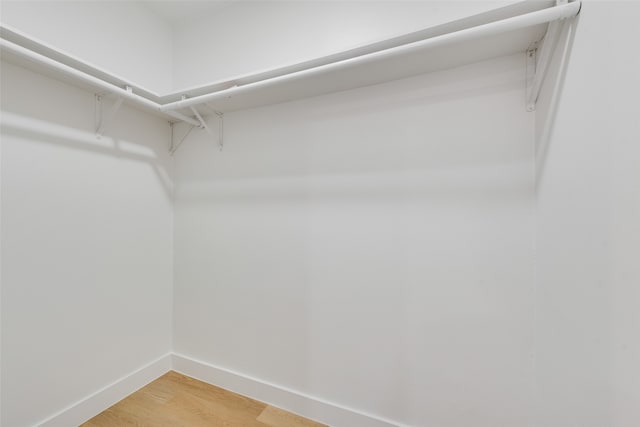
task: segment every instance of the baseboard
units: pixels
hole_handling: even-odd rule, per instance
[[[79,425],[96,415],[167,372],[173,370],[208,383],[252,398],[334,427],[409,427],[403,424],[338,404],[294,390],[194,359],[184,355],[168,353],[59,412],[38,424],[41,427],[66,427]]]
[[[402,424],[334,403],[293,390],[248,376],[182,355],[174,353],[172,357],[173,370],[183,374],[211,384],[292,412],[312,420],[327,424],[333,427],[409,427]]]
[[[167,372],[171,370],[172,358],[170,353],[168,353],[85,398],[61,411],[38,424],[41,427],[66,427],[79,425],[103,411],[125,397]]]

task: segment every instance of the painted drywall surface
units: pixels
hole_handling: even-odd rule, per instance
[[[172,27],[137,2],[127,1],[21,1],[3,0],[0,5],[1,18],[2,22],[82,59],[153,91],[164,93],[172,88]]]
[[[173,73],[175,90],[304,61],[389,37],[411,32],[483,12],[517,2],[512,0],[474,1],[450,1],[242,1],[231,4],[198,20],[183,21],[174,26],[173,47],[174,68]]]
[[[459,69],[296,102],[225,115],[225,150],[218,152],[215,139],[201,132],[193,134],[176,155],[174,348],[180,354],[353,408],[410,425],[466,426],[527,425],[532,386],[533,268],[533,115],[524,111],[524,54]]]
[[[94,98],[92,94],[34,74],[24,69],[2,63],[2,163],[1,167],[2,197],[2,426],[13,427],[33,425],[166,353],[171,349],[172,248],[172,202],[171,161],[167,153],[168,127],[165,121],[125,106],[102,139],[97,140],[94,133]]]
[[[636,45],[640,6],[638,2],[603,2],[585,1],[567,55],[556,54],[551,76],[561,75],[559,86],[553,78],[546,82],[537,114],[538,165],[536,344],[536,427],[631,427],[640,425],[640,224],[640,126],[637,116],[637,95],[640,91],[640,60],[632,52]]]

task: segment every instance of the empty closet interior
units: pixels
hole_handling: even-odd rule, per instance
[[[7,427],[79,425],[170,369],[334,427],[525,427],[630,427],[640,425],[640,130],[635,99],[640,92],[640,62],[636,53],[640,3],[619,1],[150,1],[4,1],[0,2],[1,366],[1,425]]]

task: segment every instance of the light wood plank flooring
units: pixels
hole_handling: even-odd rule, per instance
[[[328,427],[285,411],[197,380],[175,372],[171,371],[112,406],[85,423],[80,427],[124,427],[128,426],[145,427],[272,427]]]

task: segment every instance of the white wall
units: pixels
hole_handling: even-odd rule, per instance
[[[173,47],[174,69],[174,90],[209,83],[259,71],[297,63],[389,37],[419,30],[518,2],[514,0],[440,1],[271,1],[237,1],[199,19],[182,22],[174,26]]]
[[[33,425],[166,353],[171,349],[172,265],[172,201],[171,160],[167,154],[168,130],[166,121],[126,107],[118,115],[106,137],[97,140],[94,133],[94,95],[2,62],[1,150],[2,286],[2,425],[8,427]]]
[[[631,427],[640,425],[640,170],[640,126],[638,120],[637,96],[640,92],[640,61],[635,53],[640,7],[639,2],[603,2],[587,1],[583,4],[566,67],[562,67],[561,54],[555,58],[552,75],[564,69],[558,87],[547,82],[537,114],[538,164],[537,286],[536,357],[537,398],[536,425],[542,427]]]
[[[533,116],[524,109],[524,54],[369,88],[225,115],[225,150],[219,153],[214,139],[199,133],[176,154],[175,275],[174,348],[178,353],[362,411],[410,425],[465,426],[526,425],[529,416],[532,386],[533,318]]]
[[[137,2],[127,1],[27,1],[1,0],[0,9],[2,22],[97,66],[105,69],[155,92],[165,93],[172,89],[172,27]]]
[[[197,133],[178,151],[175,232],[175,350],[190,357],[408,425],[582,427],[631,427],[640,424],[640,290],[640,225],[639,127],[635,105],[640,65],[634,52],[639,3],[585,1],[565,70],[558,52],[550,74],[561,74],[558,87],[547,80],[536,115],[524,113],[523,57],[517,56],[365,89],[226,115],[226,150],[218,152],[213,139]],[[167,122],[133,110],[121,112],[108,138],[94,139],[92,95],[3,63],[1,186],[2,252],[2,425],[15,426],[35,423],[168,351],[171,345],[172,263],[171,160],[166,156]],[[431,3],[419,2],[311,2],[231,5],[214,16],[176,28],[172,52],[171,28],[130,2],[2,2],[2,21],[160,92],[172,87],[171,56],[176,57],[173,82],[177,88],[307,59],[375,39],[476,13],[508,2]],[[537,142],[537,192],[533,180],[533,117]],[[533,250],[533,203],[537,195],[537,249]],[[51,100],[65,99],[64,109]]]

